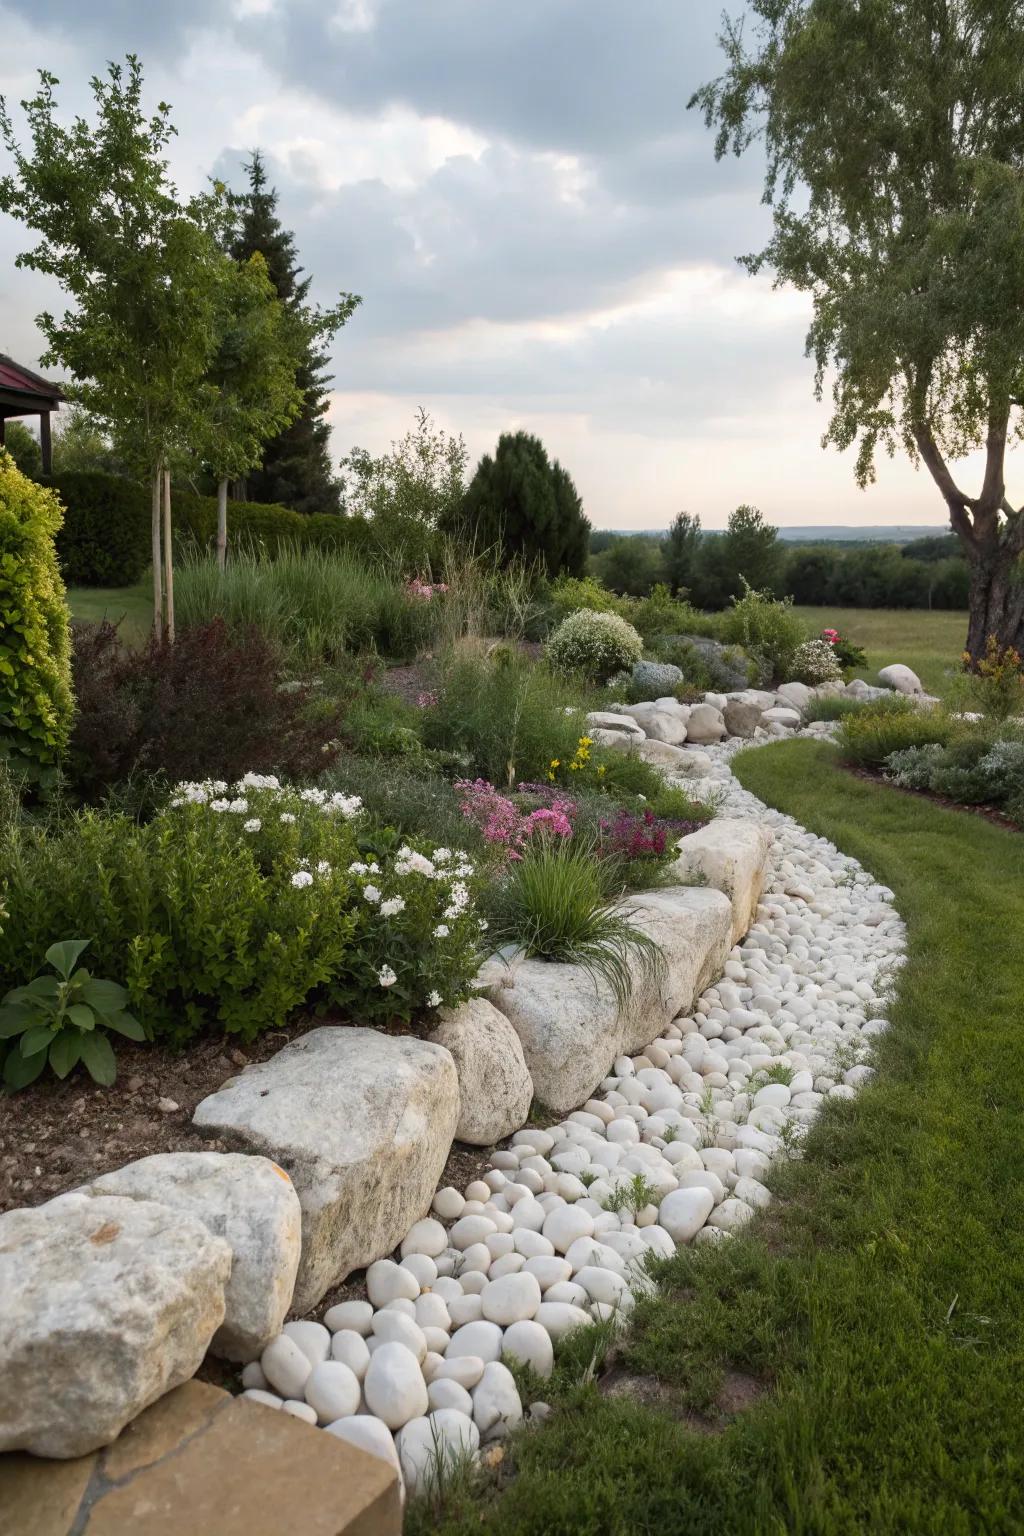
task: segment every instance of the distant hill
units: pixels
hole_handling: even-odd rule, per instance
[[[876,543],[905,544],[918,539],[940,537],[950,534],[949,524],[931,525],[857,525],[796,525],[778,526],[778,534],[785,542],[820,543],[830,542],[843,543]],[[623,536],[640,535],[651,537],[664,537],[667,529],[594,529],[595,533]],[[715,533],[725,530],[708,528],[704,532]]]

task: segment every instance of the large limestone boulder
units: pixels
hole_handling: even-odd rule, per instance
[[[521,1043],[536,1098],[558,1118],[588,1100],[618,1053],[621,1030],[618,1005],[610,986],[578,965],[525,959],[487,994],[492,1002],[506,1015]]]
[[[801,721],[800,713],[795,709],[785,706],[778,706],[763,712],[763,720],[765,724],[781,726],[788,730],[799,728]]]
[[[518,1130],[525,1123],[533,1096],[533,1085],[518,1035],[506,1017],[485,998],[475,998],[452,1010],[442,1010],[440,1025],[429,1038],[451,1052],[458,1075],[461,1108],[455,1138],[473,1145],[489,1146]]]
[[[891,697],[891,690],[886,688],[880,688],[866,683],[863,679],[855,678],[848,683],[844,691],[846,695],[859,700],[868,701],[884,698]]]
[[[644,732],[640,724],[631,715],[610,710],[606,711],[594,711],[587,714],[586,725],[591,736],[598,730],[626,735],[638,741],[643,738]]]
[[[672,867],[682,877],[702,876],[710,887],[726,895],[731,907],[731,943],[735,943],[750,929],[767,877],[769,854],[773,839],[770,830],[761,823],[745,818],[717,817],[695,832],[682,837],[678,844],[678,858]]]
[[[902,694],[910,696],[923,694],[924,690],[921,682],[917,675],[907,666],[900,664],[891,664],[881,669],[878,674],[881,681],[890,688]]]
[[[114,1195],[159,1202],[197,1217],[215,1236],[225,1239],[232,1251],[232,1271],[225,1293],[225,1319],[211,1342],[212,1353],[243,1364],[257,1358],[281,1329],[292,1300],[301,1247],[301,1207],[288,1173],[265,1157],[202,1151],[162,1154],[143,1158],[94,1181],[82,1191],[90,1195]]]
[[[636,755],[646,762],[671,774],[686,773],[685,765],[688,755],[686,751],[677,745],[672,745],[659,739],[647,739],[636,748]]]
[[[679,756],[673,759],[671,773],[673,777],[699,779],[711,776],[713,769],[713,763],[709,755],[692,747],[681,751]]]
[[[747,739],[753,738],[762,721],[762,709],[757,704],[737,699],[729,699],[726,704],[723,715],[726,731],[731,736]]]
[[[154,1201],[73,1192],[33,1209],[14,1209],[0,1218],[0,1451],[23,1449],[36,1455],[59,1458],[79,1457],[114,1440],[130,1419],[196,1372],[223,1317],[232,1259],[230,1246],[196,1217]]]
[[[436,1044],[409,1037],[388,1036],[366,1028],[322,1027],[299,1037],[268,1061],[250,1067],[197,1106],[193,1123],[241,1147],[269,1157],[289,1172],[302,1207],[302,1249],[293,1300],[294,1311],[308,1311],[332,1285],[391,1251],[412,1224],[427,1210],[454,1138],[459,1118],[458,1077],[451,1053]]]
[[[669,709],[665,704],[658,704],[642,722],[645,734],[649,739],[676,746],[687,739],[690,708],[679,705]]]
[[[755,705],[762,710],[773,707],[777,702],[776,695],[771,691],[753,688],[746,688],[730,693],[726,698]]]
[[[721,711],[708,703],[695,705],[691,710],[687,725],[687,740],[696,744],[714,743],[720,741],[726,734],[726,726]]]
[[[778,698],[784,706],[790,707],[802,713],[808,706],[814,696],[812,689],[807,685],[798,681],[793,681],[781,684],[777,691]]]
[[[666,966],[657,982],[637,986],[621,1021],[619,1053],[634,1054],[656,1037],[679,1013],[688,1013],[703,990],[722,975],[732,941],[730,936],[731,912],[729,899],[717,889],[679,886],[635,894],[624,901],[631,924],[659,944]]]
[[[657,941],[664,955],[664,969],[656,981],[643,981],[640,964],[634,966],[634,988],[627,1006],[621,1009],[608,983],[578,965],[525,960],[493,991],[492,999],[508,1017],[520,1039],[538,1100],[560,1117],[589,1099],[619,1053],[636,1051],[658,1035],[679,1012],[688,1010],[704,987],[721,974],[730,947],[730,900],[716,890],[674,887],[629,897],[622,905],[632,923]]]

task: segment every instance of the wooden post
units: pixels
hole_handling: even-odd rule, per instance
[[[224,571],[226,563],[228,478],[223,476],[218,480],[217,499],[217,527],[216,542],[217,562],[220,570]]]
[[[169,467],[163,469],[163,533],[164,579],[166,614],[165,636],[171,643],[175,640],[175,630],[173,575],[172,525],[171,514],[171,480]]]
[[[153,590],[153,624],[155,637],[160,640],[164,634],[162,580],[161,515],[162,468],[158,465],[153,472],[151,512],[151,539]]]
[[[50,476],[52,472],[52,455],[51,432],[50,411],[40,412],[40,438],[42,469],[43,476]]]

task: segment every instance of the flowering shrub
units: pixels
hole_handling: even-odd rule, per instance
[[[603,681],[617,671],[630,668],[643,654],[643,641],[632,625],[615,613],[581,609],[567,616],[553,633],[548,644],[548,655],[553,665],[561,671],[582,673],[588,677]]]
[[[455,787],[460,795],[463,815],[477,826],[487,843],[500,850],[509,860],[518,861],[522,856],[522,850],[535,834],[559,838],[571,837],[576,806],[570,799],[554,798],[547,804],[526,812],[484,779],[456,781]],[[520,790],[529,787],[520,785]]]
[[[794,651],[790,665],[791,680],[796,680],[811,686],[823,683],[841,681],[842,671],[832,643],[827,638],[805,641]]]
[[[593,777],[599,780],[604,777],[606,770],[604,765],[599,763],[593,768],[591,761],[592,738],[585,735],[579,738],[573,755],[567,762],[557,757],[550,759],[546,776],[550,783],[556,783],[563,774],[578,774],[582,777]]]
[[[965,651],[962,658],[963,667],[968,676],[968,689],[970,700],[979,711],[994,719],[1003,720],[1014,714],[1024,713],[1024,660],[1012,646],[1001,647],[994,635],[989,635],[985,656],[974,666],[970,654]]]
[[[15,829],[0,850],[0,884],[10,913],[0,938],[0,971],[16,980],[33,975],[55,931],[87,933],[97,971],[123,976],[133,1011],[153,1034],[179,1043],[211,1025],[249,1040],[307,1002],[334,1000],[362,1020],[409,1019],[422,1010],[466,998],[477,968],[480,924],[473,912],[473,868],[461,853],[409,843],[386,855],[367,856],[359,799],[336,791],[287,788],[271,775],[247,774],[233,786],[212,780],[179,784],[164,811],[145,827],[126,817],[79,813],[46,837],[39,829]]]
[[[831,646],[836,659],[843,671],[866,667],[867,657],[865,651],[832,627],[821,630],[820,638]]]

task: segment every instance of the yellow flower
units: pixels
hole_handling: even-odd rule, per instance
[[[549,766],[553,769],[557,769],[560,765],[560,759],[552,759]]]

